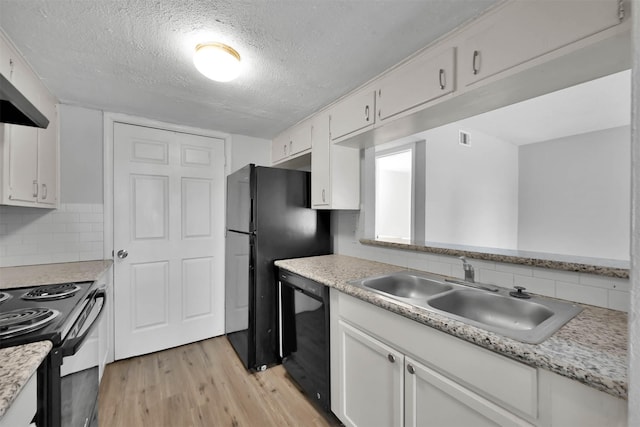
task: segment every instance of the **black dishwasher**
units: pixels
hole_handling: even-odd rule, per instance
[[[326,411],[330,411],[330,357],[329,334],[329,291],[328,287],[303,277],[280,269],[279,278],[279,310],[280,356],[287,372],[298,384],[309,397],[313,401]]]

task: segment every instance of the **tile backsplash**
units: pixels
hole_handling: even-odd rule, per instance
[[[0,267],[92,260],[103,259],[104,223],[103,204],[62,204],[55,210],[7,206],[0,206]]]
[[[473,259],[468,259],[475,269],[477,281],[510,288],[514,286],[525,286],[528,291],[538,294],[596,306],[628,312],[630,303],[630,279],[621,279],[591,274],[565,271]],[[359,243],[359,218],[357,213],[349,212],[336,212],[333,216],[334,252],[341,254],[397,265],[405,268],[431,272],[455,277],[464,278],[462,264],[457,257],[363,245]]]

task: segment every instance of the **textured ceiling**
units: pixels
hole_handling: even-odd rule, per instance
[[[64,103],[141,116],[169,122],[265,138],[269,138],[375,76],[487,8],[497,0],[300,0],[292,1],[246,0],[197,1],[179,0],[0,0],[0,25],[52,92]],[[192,65],[192,53],[197,43],[212,40],[228,43],[236,48],[243,58],[243,69],[239,78],[229,83],[214,83],[198,73]]]

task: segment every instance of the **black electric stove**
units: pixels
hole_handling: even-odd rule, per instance
[[[49,285],[26,288],[3,289],[0,293],[0,348],[4,348],[19,345],[46,340],[51,341],[54,347],[59,346],[71,330],[79,315],[92,300],[86,297],[95,290],[92,282],[81,282]]]
[[[38,369],[37,376],[37,411],[34,420],[38,427],[63,427],[88,426],[92,420],[94,426],[97,419],[98,367],[75,374],[61,377],[61,368],[65,357],[76,355],[98,322],[106,303],[106,295],[104,289],[99,289],[94,282],[77,282],[0,290],[0,348],[9,347],[47,340],[52,342],[53,347]],[[87,387],[77,386],[88,382],[77,379],[91,376],[92,392],[87,392]]]

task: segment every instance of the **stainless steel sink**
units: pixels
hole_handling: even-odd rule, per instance
[[[486,330],[500,334],[525,343],[537,344],[548,338],[582,310],[578,305],[543,297],[533,296],[529,299],[521,299],[510,296],[508,289],[492,286],[490,291],[478,288],[478,283],[465,285],[465,281],[446,282],[446,277],[428,273],[404,271],[386,275],[349,282],[355,286],[437,313]]]
[[[402,272],[384,276],[362,280],[362,286],[373,290],[399,297],[406,298],[426,298],[452,289],[452,286],[432,279],[407,272]]]
[[[537,303],[505,296],[468,290],[457,290],[429,300],[428,304],[433,308],[484,324],[502,328],[517,330],[532,330],[546,320],[553,316],[554,312],[547,307]]]

